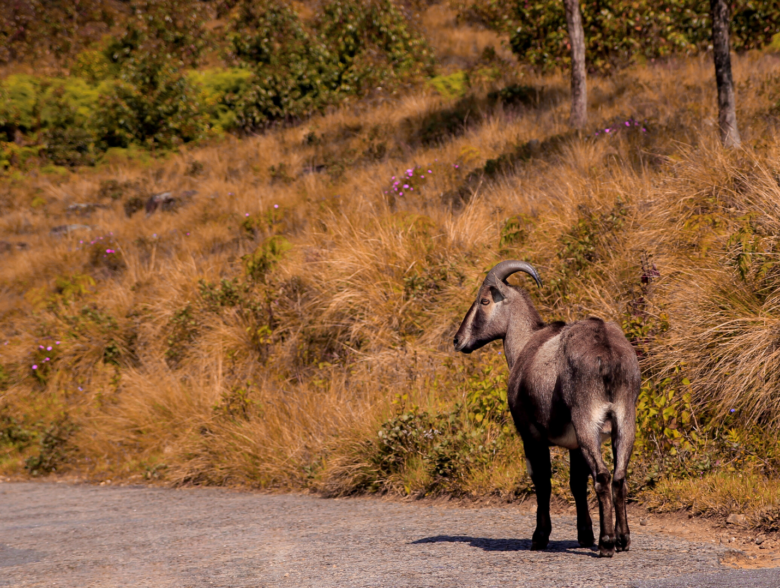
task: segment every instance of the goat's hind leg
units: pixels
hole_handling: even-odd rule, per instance
[[[594,543],[594,537],[591,518],[588,506],[588,479],[590,474],[590,470],[587,463],[584,458],[580,449],[573,449],[569,451],[570,457],[570,488],[575,500],[577,515],[577,521],[578,541],[581,547],[591,547]]]
[[[627,467],[633,447],[635,432],[634,424],[635,420],[634,410],[623,422],[615,422],[613,427],[612,444],[615,468],[612,483],[612,490],[616,514],[616,551],[628,551],[631,543],[626,509],[627,497],[627,484],[626,477]]]
[[[532,539],[531,550],[543,550],[547,547],[552,528],[550,514],[551,480],[551,473],[550,450],[546,445],[538,447],[538,442],[528,443],[524,441],[524,445],[529,472],[534,485],[537,500],[536,527]]]
[[[612,499],[611,476],[601,456],[599,431],[597,429],[594,435],[589,435],[581,438],[578,433],[578,440],[583,457],[588,465],[594,478],[594,485],[599,503],[600,518],[599,555],[603,557],[612,557],[614,553],[616,540],[614,522],[614,511]]]

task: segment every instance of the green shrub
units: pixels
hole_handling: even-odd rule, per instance
[[[422,36],[417,35],[409,25],[411,20],[405,15],[389,0],[331,0],[324,7],[316,25],[320,37],[333,59],[337,75],[338,93],[346,95],[363,94],[378,86],[391,86],[401,80],[433,74],[433,52]]]
[[[37,101],[40,85],[38,79],[27,75],[11,75],[0,83],[0,130],[5,136],[5,141],[13,141],[17,131],[25,133],[35,130],[37,126],[36,117]]]
[[[107,149],[141,147],[167,150],[214,132],[260,129],[275,121],[300,119],[349,96],[364,94],[378,85],[389,86],[431,73],[432,52],[390,0],[334,0],[326,4],[312,28],[307,28],[292,8],[279,0],[245,1],[234,11],[229,38],[234,60],[243,67],[185,72],[184,68],[195,66],[204,43],[202,3],[189,0],[133,0],[120,33],[76,55],[69,78],[62,79],[17,75],[0,82],[0,164],[5,167],[22,166],[34,159],[51,166],[93,165]],[[33,151],[21,151],[9,143],[18,142],[20,132]]]
[[[304,28],[297,14],[286,4],[272,0],[257,2],[245,0],[231,24],[232,31],[230,39],[235,58],[255,73],[252,86],[244,92],[238,104],[239,125],[246,130],[263,127],[274,120],[308,115],[324,107],[331,99],[331,93],[337,82],[336,73],[331,66],[331,58],[324,46]]]
[[[35,476],[56,471],[57,467],[67,460],[67,444],[70,437],[75,431],[75,426],[64,416],[62,419],[49,426],[40,437],[38,450],[37,454],[27,458],[25,462],[25,468],[31,475]]]
[[[70,71],[71,80],[81,78],[93,84],[96,84],[116,74],[116,69],[103,51],[95,49],[92,49],[83,51],[76,56]]]
[[[10,382],[10,377],[7,372],[5,368],[0,364],[0,391],[6,390]]]
[[[468,74],[462,70],[449,75],[443,75],[437,76],[429,80],[429,84],[444,98],[449,99],[456,98],[460,98],[464,96],[468,88]]]
[[[153,55],[157,55],[168,60],[174,60],[179,67],[195,67],[205,43],[206,36],[203,28],[206,17],[204,3],[190,0],[132,0],[131,5],[131,17],[120,35],[109,40],[103,49],[103,54],[108,61],[115,66],[114,74],[126,67],[127,63]]]
[[[124,72],[121,79],[103,83],[93,121],[96,136],[102,147],[127,147],[135,143],[158,148],[169,148],[181,143],[199,138],[204,132],[205,118],[201,112],[197,92],[180,70],[163,57],[149,55],[132,61]]]
[[[279,235],[275,235],[263,242],[254,253],[243,256],[242,259],[244,263],[245,273],[248,278],[257,281],[264,281],[266,275],[282,258],[286,252],[292,249],[292,244],[284,237]]]
[[[432,73],[433,55],[424,40],[407,25],[408,21],[389,0],[333,0],[325,4],[312,29],[307,29],[296,14],[287,4],[274,0],[253,1],[244,0],[231,23],[231,46],[235,59],[255,74],[251,85],[237,101],[239,125],[248,130],[262,127],[275,120],[299,118],[320,110],[329,104],[349,96],[364,94],[379,85],[390,86]]]
[[[204,71],[192,71],[187,74],[188,82],[198,90],[203,111],[208,117],[209,127],[217,132],[234,130],[239,127],[239,116],[237,112],[242,97],[249,89],[253,82],[254,74],[246,69],[231,68],[227,69],[212,69]]]
[[[192,306],[188,303],[185,307],[175,312],[173,316],[169,321],[168,326],[170,334],[167,340],[168,348],[165,353],[166,361],[170,367],[176,367],[185,355],[188,348],[195,339],[198,333],[198,324],[194,318]]]

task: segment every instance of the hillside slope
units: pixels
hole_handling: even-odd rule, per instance
[[[706,58],[672,61],[591,80],[591,130],[580,135],[568,131],[567,79],[514,68],[502,53],[483,52],[496,38],[464,26],[467,47],[451,51],[472,59],[469,71],[397,97],[378,96],[246,139],[227,138],[158,159],[115,157],[94,168],[13,175],[0,188],[0,472],[13,475],[71,471],[96,479],[160,480],[166,483],[240,484],[263,488],[306,488],[331,494],[383,491],[411,494],[496,494],[512,499],[532,489],[502,395],[507,370],[497,344],[467,357],[453,354],[450,341],[486,270],[504,258],[528,259],[546,282],[540,291],[527,286],[545,319],[573,320],[592,314],[620,322],[641,356],[645,380],[640,402],[638,443],[630,479],[634,493],[658,508],[687,508],[710,515],[744,510],[752,524],[772,529],[778,513],[778,359],[777,237],[780,227],[777,60],[774,55],[749,54],[734,61],[743,150],[725,153],[718,145],[712,66]],[[555,452],[555,490],[568,494],[566,455]]]

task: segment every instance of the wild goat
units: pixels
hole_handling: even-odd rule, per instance
[[[505,261],[496,265],[488,274],[454,338],[455,351],[469,353],[497,339],[503,340],[505,356],[509,366],[508,403],[517,429],[523,441],[528,467],[537,495],[537,524],[530,549],[539,550],[547,548],[551,529],[549,507],[551,484],[550,445],[556,445],[570,449],[570,487],[576,501],[578,540],[581,546],[593,546],[594,538],[587,500],[587,476],[592,474],[600,508],[599,555],[607,557],[630,548],[630,535],[626,513],[627,486],[626,471],[634,441],[636,403],[640,387],[640,372],[635,352],[617,324],[592,317],[569,324],[559,322],[544,324],[526,291],[505,282],[507,277],[518,271],[527,272],[541,288],[542,283],[536,271],[530,264],[520,261]],[[600,450],[601,443],[611,436],[615,467],[612,481]],[[613,495],[617,521],[614,525]]]

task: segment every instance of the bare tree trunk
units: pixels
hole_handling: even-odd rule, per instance
[[[712,23],[712,36],[714,61],[718,95],[719,123],[720,135],[723,145],[728,148],[739,147],[741,143],[737,125],[733,79],[730,59],[729,40],[729,11],[727,0],[710,0]]]
[[[570,121],[571,126],[575,128],[583,128],[587,121],[587,90],[585,56],[585,40],[581,14],[578,0],[564,0],[568,30],[571,47],[571,83],[572,103]]]

